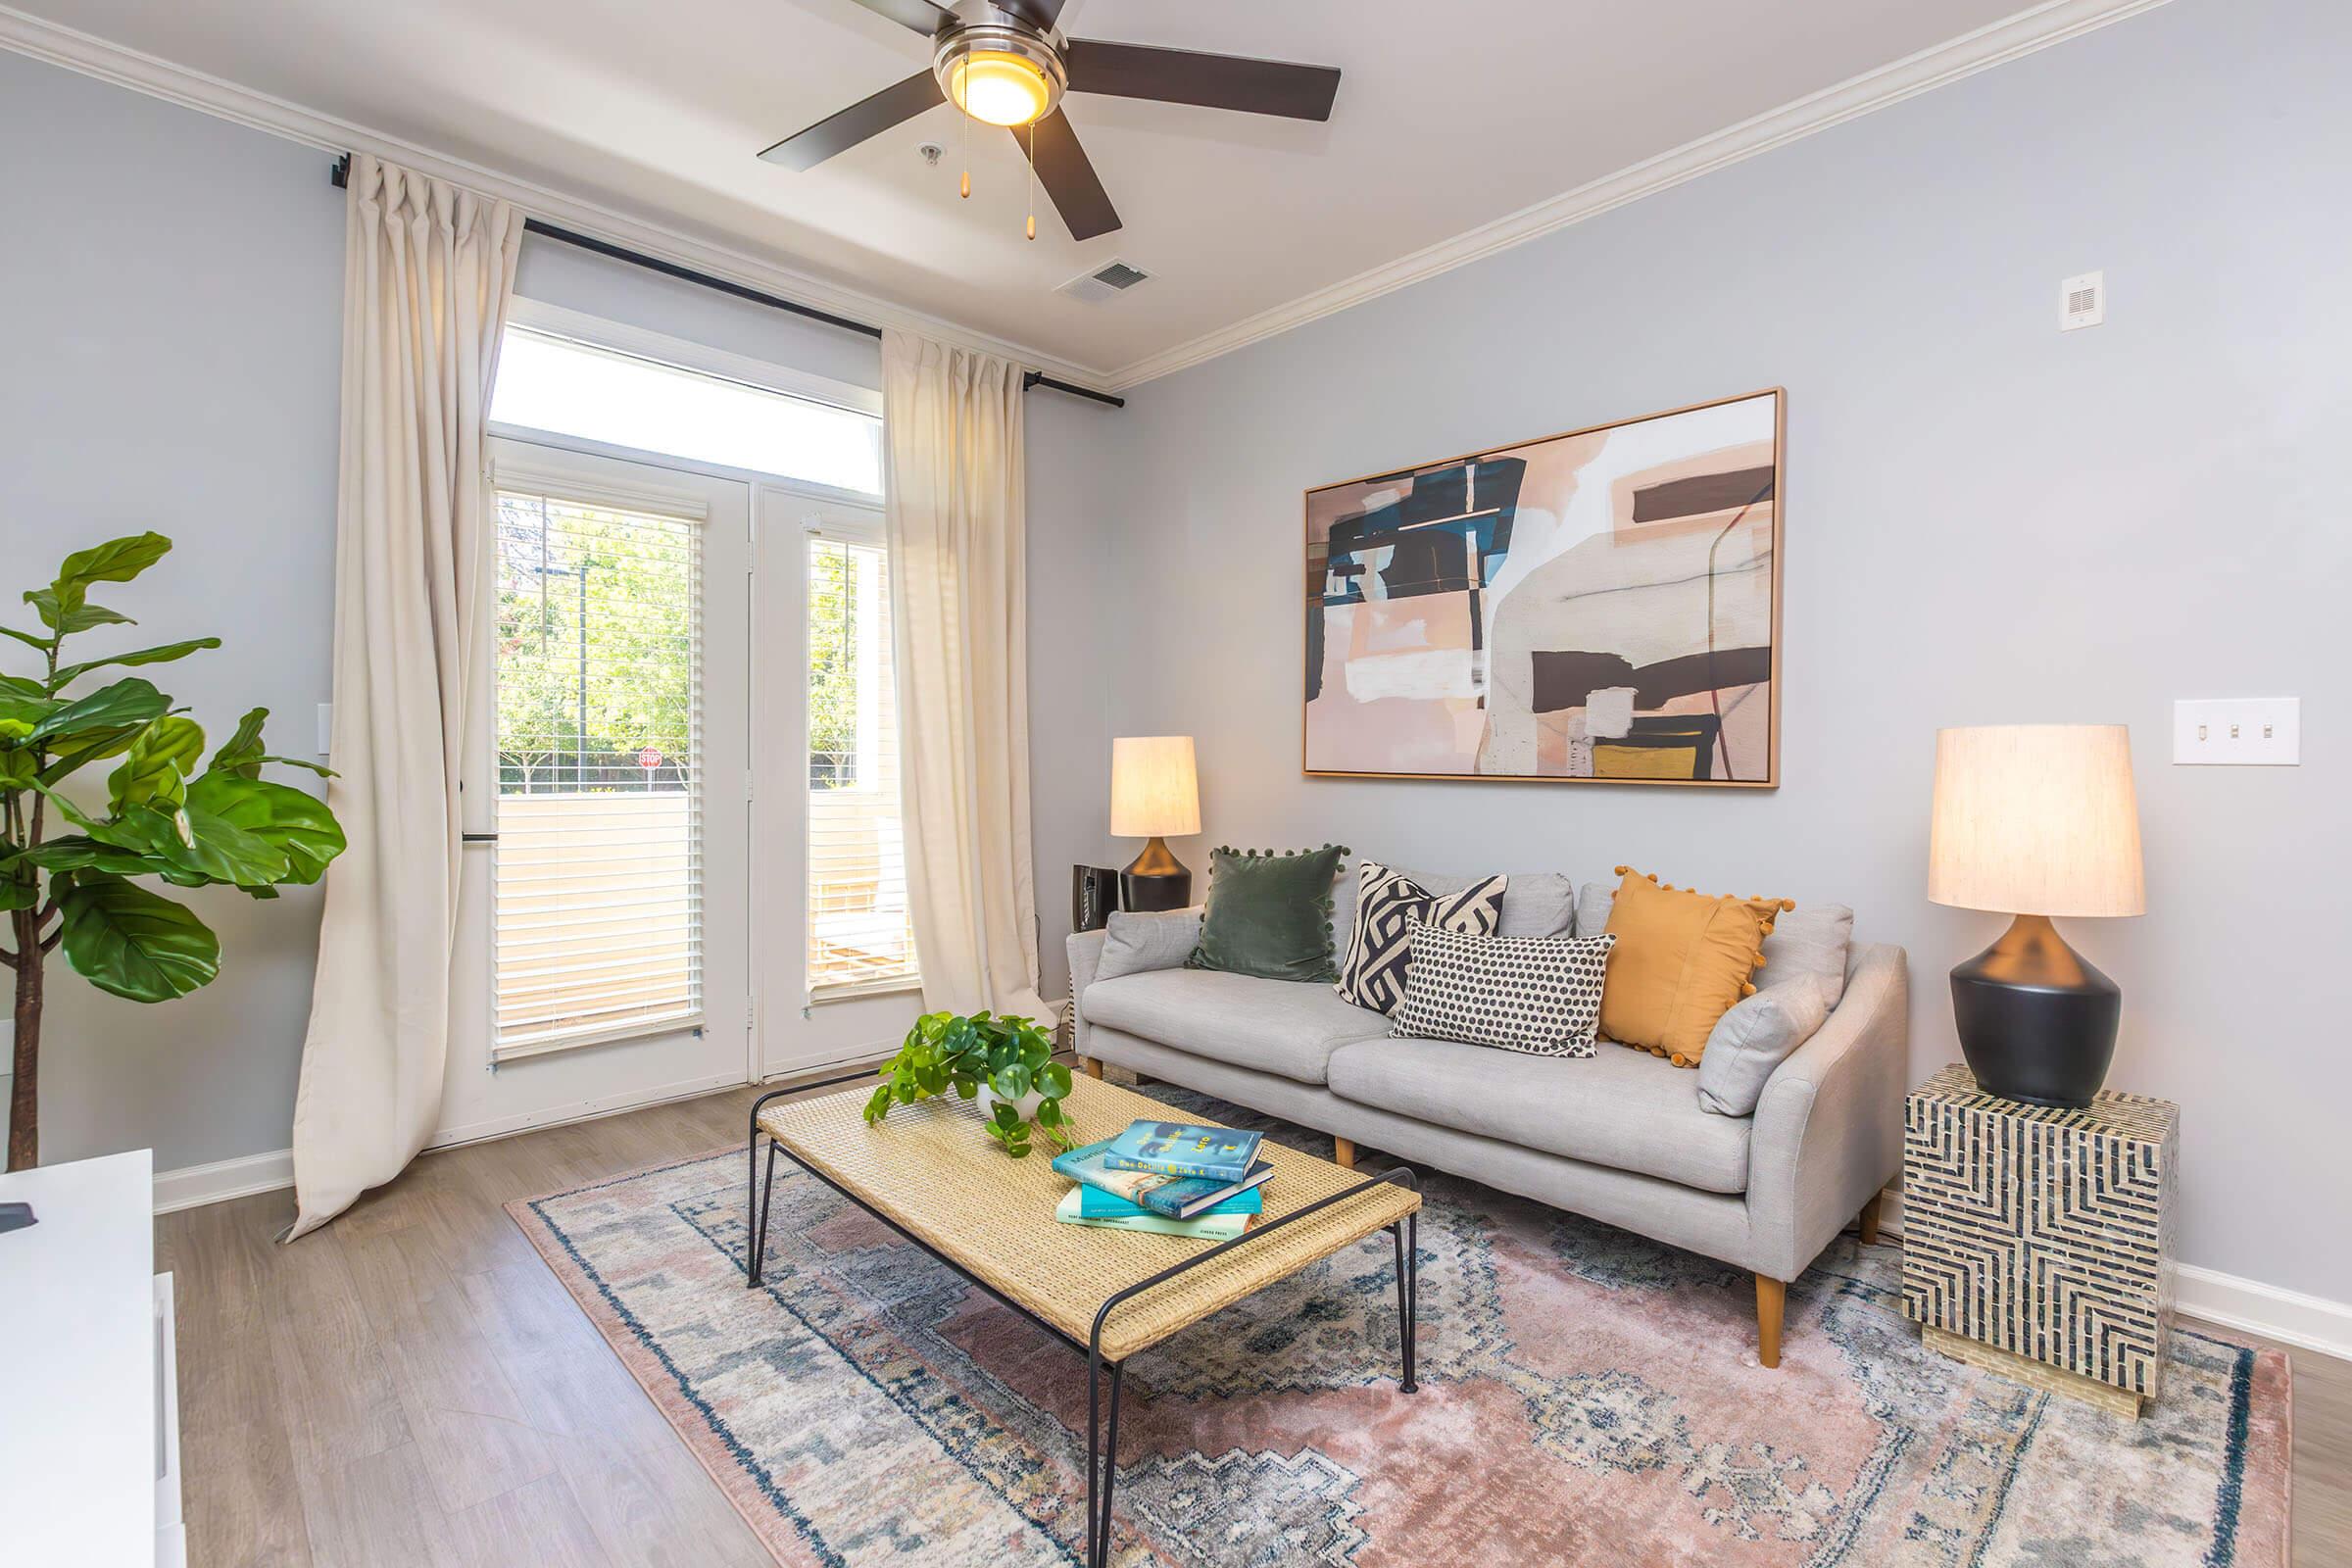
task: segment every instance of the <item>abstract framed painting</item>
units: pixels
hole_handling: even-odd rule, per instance
[[[1315,488],[1305,493],[1305,688],[1302,765],[1307,774],[1769,788],[1779,785],[1780,621],[1785,392],[1774,388]]]

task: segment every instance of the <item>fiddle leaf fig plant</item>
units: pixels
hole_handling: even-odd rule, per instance
[[[869,1099],[862,1113],[869,1124],[883,1120],[893,1105],[954,1093],[961,1100],[975,1100],[985,1087],[992,1096],[983,1129],[1012,1157],[1026,1157],[1032,1147],[1032,1121],[1016,1103],[1035,1094],[1034,1126],[1064,1151],[1076,1146],[1060,1102],[1073,1086],[1069,1067],[1054,1060],[1051,1034],[1026,1016],[997,1016],[985,1010],[967,1017],[944,1011],[924,1015],[911,1027],[896,1056],[879,1068],[884,1081]]]
[[[209,636],[66,662],[66,641],[100,628],[132,625],[130,617],[89,602],[92,586],[129,581],[163,559],[172,542],[148,531],[70,554],[49,586],[24,592],[43,630],[0,629],[37,674],[0,673],[0,907],[8,929],[0,959],[15,974],[14,1069],[8,1129],[8,1169],[36,1165],[38,1067],[47,958],[61,951],[67,966],[105,992],[143,1004],[172,1000],[210,983],[220,971],[219,939],[192,910],[154,889],[229,885],[257,899],[274,898],[280,885],[316,883],[345,845],[344,834],[326,805],[303,791],[262,777],[266,763],[328,772],[315,763],[269,756],[261,736],[268,710],[253,709],[208,759],[204,729],[144,676],[119,676],[91,686],[102,671],[166,663],[221,644]],[[104,805],[97,804],[99,764],[113,763],[103,774]]]

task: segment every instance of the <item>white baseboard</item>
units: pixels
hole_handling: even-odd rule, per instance
[[[293,1185],[293,1154],[289,1149],[155,1173],[154,1182],[154,1212],[160,1215],[193,1207],[288,1188]]]
[[[2171,1264],[2176,1310],[2219,1327],[2240,1331],[2339,1359],[2352,1360],[2352,1303],[2336,1301],[2189,1264]],[[1881,1226],[1884,1234],[1901,1235],[1901,1192],[1891,1186],[1882,1194]]]
[[[156,1173],[154,1213],[161,1214],[292,1187],[294,1178],[292,1150],[284,1150]],[[741,1086],[739,1073],[670,1084],[647,1093],[615,1096],[574,1102],[559,1111],[505,1117],[438,1131],[425,1152],[543,1128],[583,1122]]]
[[[2339,1359],[2352,1360],[2352,1303],[2331,1300],[2187,1264],[2174,1264],[2173,1271],[2177,1310],[2221,1327],[2249,1333]]]

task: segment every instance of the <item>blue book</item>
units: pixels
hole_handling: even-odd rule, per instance
[[[1257,1207],[1227,1212],[1262,1212],[1262,1196],[1255,1190],[1273,1174],[1271,1164],[1256,1161],[1238,1183],[1108,1167],[1104,1160],[1112,1141],[1105,1140],[1067,1152],[1052,1160],[1052,1170],[1094,1193],[1170,1218],[1195,1218],[1223,1201],[1244,1195],[1256,1200]]]
[[[1110,1168],[1239,1183],[1250,1173],[1262,1134],[1206,1126],[1140,1120],[1112,1139],[1102,1160]]]

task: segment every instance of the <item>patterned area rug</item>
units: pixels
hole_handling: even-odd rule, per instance
[[[2290,1381],[2283,1355],[2178,1333],[2160,1403],[2134,1424],[1925,1351],[1898,1304],[1899,1250],[1841,1239],[1789,1292],[1783,1367],[1755,1366],[1750,1279],[1722,1265],[1463,1181],[1435,1176],[1420,1229],[1420,1393],[1397,1393],[1393,1249],[1383,1234],[1131,1361],[1113,1547],[1119,1568],[1269,1568],[1280,1563],[1412,1568],[1440,1562],[2104,1568],[2286,1563]],[[781,1564],[1006,1568],[1082,1562],[1084,1359],[781,1159],[766,1281],[746,1291],[744,1159],[740,1148],[509,1206],[512,1214]],[[1157,1090],[1209,1119],[1267,1127],[1298,1149],[1327,1151],[1324,1141],[1195,1096]]]

